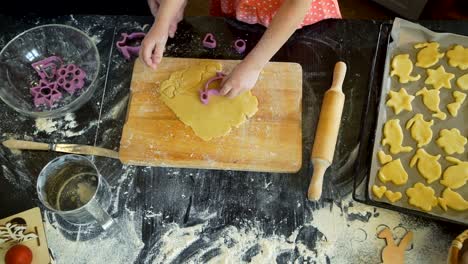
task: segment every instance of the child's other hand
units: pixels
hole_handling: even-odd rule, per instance
[[[229,98],[233,98],[239,95],[245,91],[252,89],[255,85],[259,77],[261,70],[260,68],[253,67],[248,64],[242,62],[235,67],[231,73],[224,78],[221,84],[221,89],[220,91],[221,95],[229,97]]]

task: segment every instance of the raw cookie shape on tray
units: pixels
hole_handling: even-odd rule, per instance
[[[374,195],[375,196],[379,198],[379,199],[383,197],[384,194],[387,190],[386,186],[381,186],[373,185],[372,188],[372,192]]]
[[[468,210],[468,201],[463,198],[460,194],[454,191],[449,188],[446,188],[443,192],[441,197],[438,198],[439,204],[442,208],[446,211],[450,208],[457,211],[463,211]]]
[[[417,141],[417,146],[420,148],[428,144],[431,140],[433,135],[431,127],[434,123],[434,121],[433,120],[429,121],[425,121],[422,114],[418,113],[414,117],[407,121],[406,125],[406,129],[409,129],[411,133],[412,138],[416,141]]]
[[[414,48],[419,49],[420,49],[417,54],[416,66],[424,68],[428,68],[438,63],[439,59],[443,58],[444,57],[444,53],[440,53],[439,50],[440,44],[436,42],[424,42],[426,43],[421,43],[415,44]]]
[[[378,177],[380,181],[384,183],[389,182],[391,182],[396,185],[405,185],[408,180],[408,175],[403,166],[400,159],[396,159],[386,164],[381,167],[378,173]]]
[[[463,90],[468,90],[468,73],[466,74],[465,74],[461,76],[457,79],[456,83],[459,88]]]
[[[400,125],[400,120],[398,119],[391,119],[386,122],[383,130],[384,138],[382,141],[382,145],[384,146],[388,144],[390,147],[390,152],[393,154],[397,154],[401,152],[410,152],[412,149],[412,147],[406,146],[402,146],[404,137],[402,129]]]
[[[383,165],[393,160],[392,156],[390,155],[384,154],[386,153],[382,150],[379,150],[377,153],[377,155],[378,159],[381,164],[382,165]]]
[[[453,48],[447,51],[448,64],[453,67],[457,67],[462,70],[464,70],[468,69],[468,48],[466,48],[460,45],[455,45]]]
[[[441,120],[445,120],[446,118],[446,114],[440,110],[439,106],[440,102],[440,91],[436,89],[432,89],[428,90],[425,86],[422,89],[416,92],[416,96],[417,96],[421,95],[423,99],[422,98],[424,105],[431,111],[435,113],[432,116],[437,118]]]
[[[446,72],[444,67],[442,65],[435,69],[427,69],[426,71],[428,76],[425,81],[425,84],[433,85],[434,89],[439,89],[444,88],[451,89],[451,80],[456,77],[455,76],[454,74]]]
[[[456,153],[461,154],[464,152],[466,143],[467,143],[467,138],[461,135],[460,131],[456,128],[451,128],[453,129],[442,129],[439,134],[439,138],[436,140],[436,144],[441,148],[448,154],[450,155]]]
[[[434,156],[428,153],[423,149],[418,149],[413,157],[410,161],[410,166],[411,168],[417,165],[417,168],[421,176],[425,178],[428,184],[432,183],[440,178],[442,174],[442,169],[441,165],[438,160],[440,159],[441,155]]]
[[[409,57],[409,54],[400,54],[395,56],[392,60],[391,64],[392,68],[390,75],[393,76],[398,76],[399,78],[399,82],[402,83],[407,83],[410,81],[415,81],[419,80],[421,76],[419,74],[414,76],[410,76],[413,70],[413,63]]]
[[[392,203],[394,203],[398,201],[402,198],[402,193],[400,192],[394,192],[390,190],[387,190],[384,194],[387,199]]]
[[[408,203],[413,206],[417,207],[423,210],[424,211],[431,211],[434,206],[437,206],[438,202],[434,189],[419,182],[415,184],[414,185],[414,186],[406,190],[406,194],[409,198]]]
[[[215,138],[223,136],[229,133],[233,127],[238,127],[257,112],[258,108],[258,100],[250,91],[246,91],[235,98],[231,99],[221,96],[215,96],[210,98],[210,103],[206,105],[201,103],[199,93],[209,79],[217,75],[217,73],[222,71],[222,64],[214,62],[204,62],[172,73],[166,81],[161,83],[160,90],[160,98],[177,116],[184,124],[190,126],[196,135],[205,141]]]
[[[456,165],[453,165],[448,167],[444,172],[440,183],[445,186],[452,189],[457,189],[463,186],[467,183],[468,179],[468,162],[457,159],[453,157],[446,157],[446,160]]]
[[[394,110],[395,114],[399,114],[400,112],[404,110],[408,111],[412,111],[412,106],[411,104],[415,97],[411,95],[408,94],[405,88],[401,88],[398,92],[392,91],[389,92],[389,98],[386,104],[388,107],[392,107]]]
[[[454,102],[447,105],[448,112],[454,117],[455,117],[458,115],[458,111],[465,100],[466,98],[466,94],[463,93],[458,91],[454,91],[452,94],[453,98],[454,98]]]

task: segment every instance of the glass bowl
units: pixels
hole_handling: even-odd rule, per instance
[[[0,98],[17,112],[34,117],[57,117],[76,110],[88,101],[92,96],[96,88],[96,82],[100,67],[100,57],[97,48],[92,39],[83,32],[70,26],[55,24],[49,24],[30,29],[20,34],[7,43],[0,53]],[[40,77],[31,64],[56,55],[61,58],[64,64],[74,64],[86,72],[84,86],[72,95],[64,90],[59,88],[62,98],[51,107],[47,106],[35,106],[31,92],[31,88],[39,83]]]

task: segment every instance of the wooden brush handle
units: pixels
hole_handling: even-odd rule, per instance
[[[10,140],[3,141],[3,145],[8,148],[10,149],[14,149],[33,150],[49,150],[49,144],[36,142],[26,141],[21,140],[9,139]]]
[[[314,173],[308,192],[308,198],[311,200],[317,200],[320,198],[322,189],[323,177],[326,170],[329,167],[333,160],[343,109],[344,106],[345,96],[342,91],[342,87],[346,72],[346,64],[343,62],[339,62],[335,65],[332,85],[330,89],[325,93],[316,132],[311,158],[314,168]],[[316,168],[318,166],[321,168]]]

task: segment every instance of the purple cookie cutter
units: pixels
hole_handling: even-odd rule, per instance
[[[73,95],[77,90],[83,88],[85,82],[86,74],[84,70],[77,66],[73,64],[69,64],[63,66],[57,70],[57,82],[58,86],[62,88],[68,92],[68,93]]]
[[[216,47],[217,43],[215,38],[213,34],[211,33],[207,33],[203,40],[203,45],[204,47],[212,49]]]
[[[58,86],[56,82],[49,82],[46,80],[42,80],[41,78],[38,85],[31,88],[30,91],[34,98],[34,103],[36,107],[38,107],[42,105],[46,105],[50,107],[52,107],[53,106],[55,102],[59,101],[62,97],[62,93],[58,90]]]
[[[244,40],[240,39],[239,39],[234,42],[234,47],[238,53],[243,53],[245,51],[246,47],[246,42]]]
[[[52,56],[44,59],[31,64],[31,65],[38,74],[42,80],[48,79],[49,80],[55,77],[56,71],[56,70],[62,66],[63,62],[61,58],[57,56]]]
[[[128,34],[126,33],[121,33],[122,39],[116,42],[117,49],[121,52],[125,59],[130,60],[131,56],[131,55],[138,56],[141,41],[143,40],[146,34],[143,32],[136,32]],[[130,42],[133,41],[137,43],[136,45],[131,45]]]
[[[219,95],[219,90],[217,89],[208,89],[210,84],[215,81],[223,79],[226,75],[225,74],[221,72],[217,72],[215,77],[210,78],[206,83],[204,87],[204,89],[200,90],[200,101],[205,105],[207,105],[209,101],[209,98],[214,95],[216,96]]]

